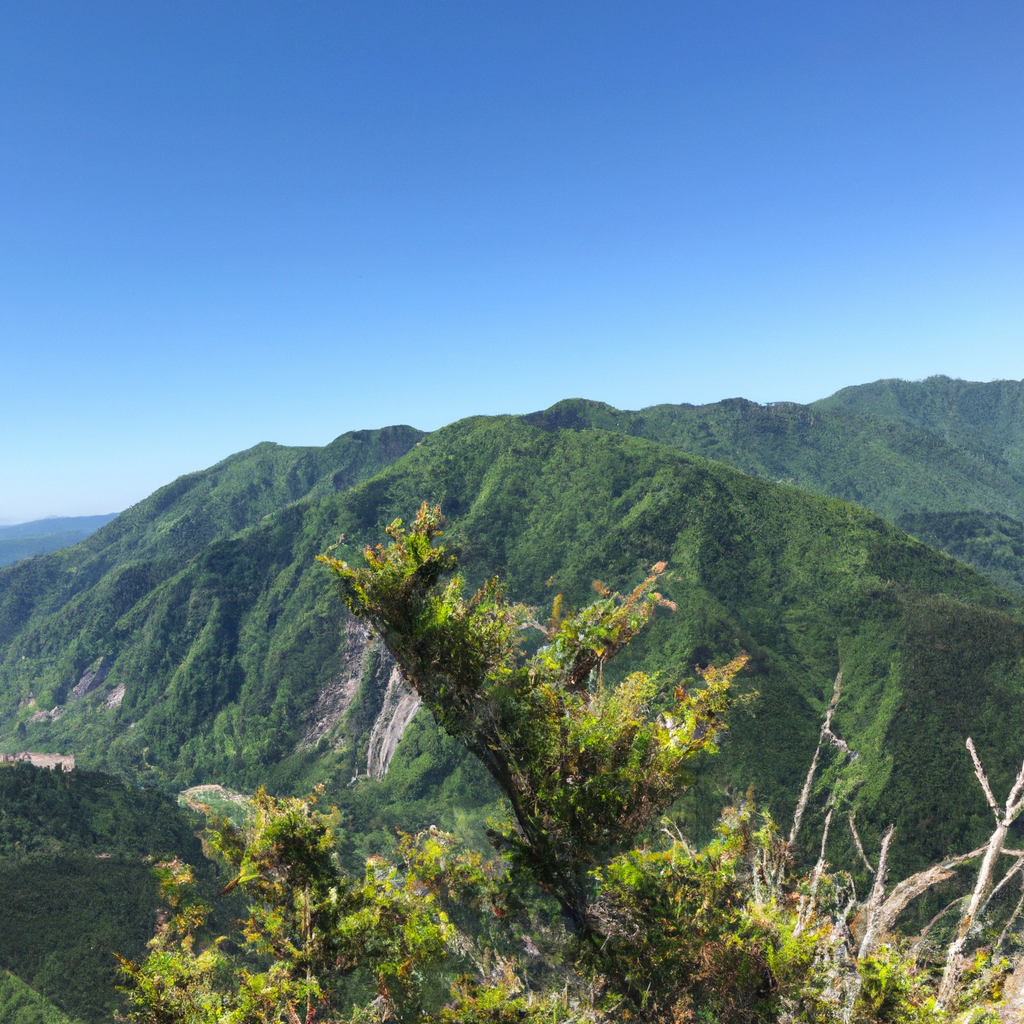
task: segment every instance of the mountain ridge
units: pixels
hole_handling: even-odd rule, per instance
[[[1020,600],[950,558],[939,555],[862,508],[756,478],[652,440],[601,430],[542,429],[519,416],[466,419],[424,437],[397,460],[350,489],[292,500],[200,550],[172,573],[133,594],[124,581],[136,567],[119,565],[55,610],[43,600],[29,622],[9,636],[0,671],[4,745],[73,749],[83,764],[168,790],[214,781],[244,789],[263,781],[282,791],[328,781],[333,800],[352,800],[353,813],[379,815],[386,791],[402,803],[405,827],[419,827],[437,786],[463,763],[417,717],[400,743],[387,779],[345,790],[355,774],[365,771],[365,738],[376,712],[357,697],[312,748],[302,748],[305,723],[348,660],[363,658],[350,686],[371,701],[384,699],[369,681],[379,662],[351,646],[340,604],[312,558],[343,534],[342,552],[353,558],[397,515],[410,516],[421,500],[440,501],[462,546],[466,581],[474,585],[498,571],[516,597],[544,607],[558,591],[572,604],[585,603],[595,577],[620,590],[633,585],[656,560],[669,561],[668,594],[681,611],[659,619],[620,668],[660,668],[665,678],[686,678],[695,663],[728,658],[744,647],[754,656],[749,686],[761,691],[756,718],[740,715],[694,817],[707,824],[728,787],[753,783],[781,818],[791,809],[837,669],[843,667],[849,693],[835,720],[851,745],[859,745],[865,822],[894,812],[909,791],[909,764],[942,781],[949,801],[911,848],[895,850],[895,867],[947,848],[973,829],[971,777],[952,784],[966,727],[976,731],[997,780],[1011,772],[1012,729],[1024,729],[1018,710],[1024,635]],[[111,657],[111,671],[101,688],[75,701],[67,698],[79,675],[100,656]],[[930,708],[925,695],[937,673],[953,682],[942,704]],[[491,799],[469,774],[460,800]],[[930,724],[923,734],[913,724],[912,710]],[[900,820],[918,815],[913,799]]]

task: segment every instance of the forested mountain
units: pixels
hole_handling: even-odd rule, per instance
[[[983,384],[936,377],[923,382],[885,381],[847,389],[811,405],[780,402],[765,406],[738,398],[706,405],[661,405],[630,413],[585,400],[568,400],[527,418],[539,425],[572,429],[601,428],[649,438],[729,464],[751,475],[794,485],[868,507],[929,544],[971,564],[1024,597],[1024,384],[1010,380]]]
[[[0,911],[6,920],[0,963],[17,973],[0,995],[53,1015],[22,982],[84,1019],[100,1020],[110,1007],[113,963],[75,973],[68,964],[142,948],[157,900],[146,858],[171,853],[203,861],[185,821],[160,795],[203,783],[298,793],[321,781],[345,822],[341,856],[356,872],[364,855],[393,846],[395,828],[448,827],[477,844],[497,792],[482,767],[424,713],[377,642],[347,613],[317,555],[328,549],[356,564],[395,516],[410,519],[423,500],[442,505],[470,588],[496,573],[541,618],[590,601],[593,581],[627,591],[658,561],[669,564],[658,586],[673,604],[609,671],[611,680],[639,667],[656,673],[663,695],[702,666],[750,653],[727,739],[682,807],[692,836],[707,836],[723,804],[750,787],[783,824],[790,818],[839,669],[844,683],[831,726],[858,755],[844,766],[829,757],[808,811],[805,855],[813,855],[826,795],[840,774],[872,858],[888,823],[898,825],[890,859],[894,878],[985,839],[987,816],[963,744],[972,735],[998,792],[1006,791],[1024,753],[1024,499],[1018,384],[974,385],[937,378],[916,385],[883,381],[807,406],[729,401],[707,406],[661,406],[630,413],[575,399],[530,416],[474,417],[426,435],[407,426],[346,434],[322,449],[263,444],[169,484],[77,545],[0,569],[0,749],[74,752],[80,768],[66,777],[21,766],[0,767]],[[851,839],[837,834],[829,850],[833,864],[856,867]],[[910,537],[894,524],[984,571],[987,577]]]
[[[812,405],[817,410],[850,410],[882,422],[901,423],[927,431],[960,448],[984,454],[993,460],[1004,462],[1013,474],[1024,472],[1024,381],[1003,380],[983,383],[934,376],[918,383],[892,379],[846,388]]]
[[[790,813],[837,670],[844,670],[844,695],[834,723],[860,756],[851,770],[868,832],[896,820],[901,826],[893,863],[900,870],[967,843],[983,825],[962,745],[973,734],[1000,783],[1015,772],[1024,718],[1024,633],[1018,601],[999,587],[860,508],[753,477],[653,440],[600,429],[563,429],[558,408],[542,416],[471,418],[422,438],[411,430],[343,438],[328,450],[298,452],[263,446],[162,491],[71,551],[39,558],[0,572],[4,645],[0,681],[5,749],[74,750],[81,763],[170,791],[206,781],[293,790],[324,779],[363,835],[395,822],[417,828],[444,804],[470,807],[492,797],[479,771],[422,719],[414,720],[384,781],[349,782],[367,769],[368,734],[385,700],[390,669],[347,618],[315,556],[343,534],[350,559],[395,516],[410,516],[422,500],[440,501],[465,549],[463,563],[471,584],[499,572],[515,596],[548,610],[557,592],[576,607],[587,601],[593,579],[627,589],[657,560],[669,561],[666,591],[679,609],[663,615],[618,671],[640,664],[659,672],[666,688],[692,673],[693,665],[751,652],[746,687],[760,693],[748,710],[735,713],[730,739],[690,812],[706,826],[718,812],[722,788],[754,785],[781,818]],[[352,488],[333,460],[362,453],[366,477],[404,447],[411,451]],[[251,465],[262,468],[265,490],[253,483]]]
[[[0,528],[0,566],[4,566],[34,555],[53,551],[79,542],[116,517],[116,513],[107,515],[70,517],[54,517]]]

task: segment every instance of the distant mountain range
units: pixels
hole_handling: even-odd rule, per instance
[[[80,542],[117,516],[116,512],[105,515],[70,517],[54,517],[8,526],[0,526],[0,566],[6,566],[28,557],[57,550]]]

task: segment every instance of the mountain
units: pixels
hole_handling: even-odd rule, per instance
[[[169,791],[204,782],[295,791],[320,780],[351,819],[352,840],[363,852],[384,841],[395,823],[411,829],[482,806],[494,798],[483,772],[421,715],[404,732],[385,775],[370,739],[397,738],[401,696],[388,663],[359,626],[347,617],[315,555],[339,539],[350,560],[396,516],[410,516],[422,499],[443,504],[471,586],[498,572],[515,596],[547,610],[557,592],[576,607],[589,599],[593,579],[621,589],[635,585],[654,561],[669,561],[665,591],[679,609],[661,616],[617,670],[656,669],[667,688],[710,660],[721,661],[746,648],[753,660],[744,685],[759,696],[733,715],[730,739],[689,800],[693,828],[709,828],[726,793],[753,786],[781,820],[791,813],[836,675],[843,668],[843,696],[832,725],[860,755],[846,771],[869,848],[890,820],[899,825],[892,867],[899,872],[970,843],[987,825],[963,745],[972,734],[998,790],[1012,778],[1024,752],[1024,622],[1020,600],[964,565],[935,552],[866,509],[752,476],[631,431],[564,422],[564,405],[533,417],[472,417],[423,437],[409,427],[341,439],[325,449],[297,450],[260,446],[159,492],[75,548],[0,570],[0,734],[4,749],[73,750],[82,764]],[[749,415],[763,425],[774,415],[735,404],[725,410],[734,423]],[[783,439],[806,428],[787,412]],[[596,416],[638,416],[587,404]]]
[[[72,517],[54,517],[0,528],[0,566],[8,565],[25,558],[76,544],[116,517],[116,513],[107,515]]]
[[[603,429],[644,437],[720,461],[757,477],[786,483],[865,506],[948,554],[964,560],[1024,597],[1024,550],[1012,540],[1024,530],[1024,383],[1008,381],[979,384],[938,377],[921,382],[886,381],[847,389],[812,405],[781,403],[761,405],[738,398],[706,405],[661,405],[630,412],[582,399],[567,400],[526,418],[537,425],[570,429]],[[947,514],[943,523],[927,517]]]
[[[30,537],[38,537],[56,534],[79,532],[89,535],[116,517],[116,513],[102,515],[70,517],[49,517],[44,519],[0,527],[0,540]]]
[[[1000,380],[987,383],[966,381],[942,376],[934,376],[919,382],[890,379],[843,389],[828,398],[815,402],[812,407],[820,411],[853,411],[879,422],[904,424],[937,435],[956,447],[982,454],[993,461],[1003,463],[1016,476],[1024,475],[1024,381]]]

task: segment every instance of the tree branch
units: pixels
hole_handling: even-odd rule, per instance
[[[995,815],[998,822],[1002,815],[999,806],[994,797],[979,757],[974,746],[972,738],[968,738],[966,742],[966,746],[971,756],[974,766],[976,777],[978,778],[990,807]]]
[[[882,930],[882,918],[883,902],[887,872],[887,865],[889,846],[895,831],[895,826],[891,824],[882,839],[878,866],[871,895],[868,903],[866,915],[867,921],[865,931],[857,957],[862,959],[872,951]]]

